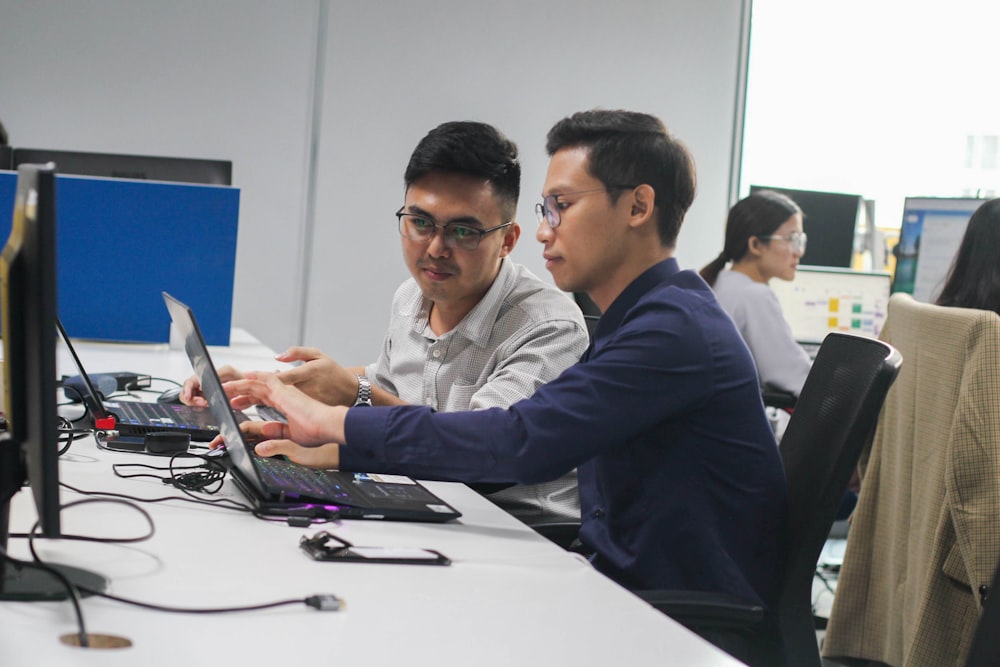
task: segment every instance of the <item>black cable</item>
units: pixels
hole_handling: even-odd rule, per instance
[[[78,638],[81,647],[89,647],[89,642],[78,594],[77,589],[64,574],[40,561],[36,558],[35,562],[18,559],[11,556],[0,546],[0,557],[18,568],[27,567],[41,570],[49,574],[60,582],[67,591],[67,597],[72,603],[78,626]],[[32,529],[32,533],[40,526],[37,522]]]
[[[257,510],[250,506],[228,498],[209,499],[181,496],[168,496],[156,498],[144,498],[117,493],[102,491],[89,491],[76,488],[64,482],[59,482],[61,486],[81,495],[123,499],[141,503],[156,503],[170,501],[181,501],[207,505],[224,509],[229,509],[258,515]]]
[[[109,599],[118,602],[152,610],[174,613],[203,614],[213,614],[252,611],[256,611],[284,606],[305,604],[320,610],[337,610],[322,608],[329,602],[317,600],[319,598],[331,598],[337,601],[336,609],[343,605],[335,596],[327,595],[312,596],[305,598],[289,599],[252,605],[232,607],[202,608],[195,608],[173,607],[134,600],[94,590],[81,586],[80,590],[92,595]]]

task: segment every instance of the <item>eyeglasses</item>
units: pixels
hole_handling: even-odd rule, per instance
[[[404,213],[402,207],[396,212],[401,236],[414,242],[429,243],[436,233],[437,229],[441,229],[443,243],[450,248],[457,248],[467,251],[473,251],[477,249],[482,239],[485,235],[512,225],[513,220],[488,229],[480,229],[470,225],[455,223],[439,224],[427,216],[418,214]]]
[[[786,236],[778,235],[760,236],[756,237],[762,240],[780,239],[789,243],[792,252],[801,254],[805,253],[807,241],[807,235],[803,232],[794,232]]]
[[[610,185],[605,187],[586,190],[549,195],[543,198],[542,203],[536,204],[535,209],[537,219],[539,225],[546,223],[553,229],[557,228],[561,223],[561,210],[568,206],[567,202],[560,201],[559,197],[586,195],[601,192],[609,192],[613,190],[627,190],[636,187],[631,185]]]

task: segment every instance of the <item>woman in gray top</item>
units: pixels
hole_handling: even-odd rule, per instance
[[[767,284],[770,279],[792,280],[806,244],[801,210],[790,198],[772,191],[759,191],[739,201],[730,211],[727,220],[724,249],[716,259],[701,269],[700,274],[712,286],[721,305],[732,318],[754,357],[761,386],[799,395],[812,362],[802,347],[795,341],[776,296]]]

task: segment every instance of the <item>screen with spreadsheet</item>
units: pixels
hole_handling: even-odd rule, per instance
[[[883,272],[865,272],[828,268],[798,267],[794,281],[772,279],[769,284],[777,296],[795,339],[801,343],[820,343],[829,332],[838,332],[877,337],[885,321],[890,293],[890,274]]]

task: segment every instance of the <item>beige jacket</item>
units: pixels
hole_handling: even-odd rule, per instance
[[[862,487],[853,518],[823,650],[824,656],[874,659],[896,667],[963,665],[981,608],[981,596],[989,587],[1000,553],[1000,317],[993,312],[920,304],[907,295],[897,294],[890,299],[888,320],[881,337],[903,354],[902,370],[886,399],[870,449],[861,456]]]

